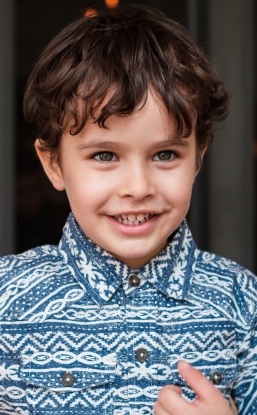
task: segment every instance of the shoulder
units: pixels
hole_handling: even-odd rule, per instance
[[[225,281],[239,287],[244,291],[246,287],[251,289],[255,291],[257,288],[257,277],[251,271],[239,264],[232,260],[207,252],[202,251],[198,251],[197,265],[197,269],[207,275],[209,279],[214,278],[217,283],[221,283],[223,286]]]
[[[202,251],[198,251],[197,258],[193,280],[194,294],[203,298],[211,304],[218,307],[229,314],[238,314],[239,310],[241,317],[251,324],[252,320],[257,320],[257,277],[249,270],[234,261],[217,255]]]
[[[14,275],[16,276],[28,270],[36,268],[41,266],[46,263],[55,263],[61,260],[60,252],[57,246],[49,245],[45,245],[43,246],[31,249],[23,253],[15,255],[11,255],[5,256],[0,258],[0,284],[6,278],[11,279]]]
[[[32,249],[22,254],[6,256],[0,259],[0,317],[1,321],[17,320],[18,319],[28,318],[28,314],[33,312],[44,305],[46,307],[49,302],[53,303],[64,297],[74,284],[74,280],[66,263],[59,251],[58,247],[48,245]]]

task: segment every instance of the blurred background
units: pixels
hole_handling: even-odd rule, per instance
[[[22,106],[22,97],[26,81],[34,63],[41,50],[59,30],[77,18],[91,12],[91,8],[115,7],[119,4],[147,4],[157,8],[189,29],[196,40],[216,62],[232,95],[231,108],[229,118],[223,122],[223,129],[216,133],[214,142],[209,149],[194,190],[192,205],[188,216],[188,220],[199,248],[211,251],[235,260],[257,273],[257,225],[256,190],[257,169],[256,96],[257,89],[255,80],[257,35],[255,30],[257,17],[255,0],[155,0],[129,1],[106,0],[91,2],[84,0],[0,0],[0,255],[21,252],[31,247],[46,243],[58,243],[69,209],[65,194],[54,191],[47,181],[35,156],[33,146],[34,134],[31,128],[23,121]]]

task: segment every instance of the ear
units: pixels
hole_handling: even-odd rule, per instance
[[[52,184],[54,188],[60,191],[64,190],[65,188],[63,177],[60,165],[58,161],[58,159],[57,155],[53,155],[48,151],[43,151],[41,146],[40,139],[35,140],[35,149],[38,156],[45,172],[48,178]]]
[[[198,174],[201,168],[204,156],[207,150],[208,146],[207,144],[203,149],[199,150],[196,151],[198,151],[196,163],[196,166],[195,179]]]

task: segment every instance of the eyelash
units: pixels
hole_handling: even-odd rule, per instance
[[[177,153],[171,150],[164,150],[156,153],[153,157],[153,161],[165,162],[169,162],[173,160],[175,159],[173,158],[179,157]],[[100,162],[105,163],[113,162],[118,160],[118,158],[113,152],[107,151],[102,151],[104,152],[100,152],[93,154],[92,158]],[[168,154],[168,158],[161,159],[161,156],[165,156],[165,158]],[[105,159],[102,158],[105,157]]]

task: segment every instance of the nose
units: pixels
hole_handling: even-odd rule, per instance
[[[141,200],[147,197],[152,196],[156,193],[155,189],[156,187],[152,175],[147,166],[143,166],[139,164],[134,164],[126,167],[122,173],[120,178],[119,195],[121,197],[130,197],[136,200]]]

